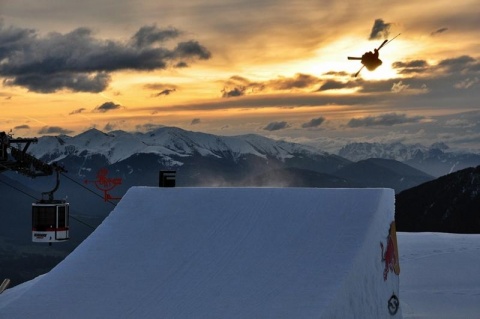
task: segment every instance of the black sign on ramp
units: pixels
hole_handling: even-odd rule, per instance
[[[176,183],[176,171],[172,170],[161,170],[159,176],[159,187],[175,187]]]

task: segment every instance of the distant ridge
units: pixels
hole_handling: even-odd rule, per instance
[[[396,196],[396,215],[397,229],[400,231],[423,232],[475,233],[480,233],[480,166],[473,168],[468,168],[439,178],[404,191],[400,193]]]
[[[389,159],[372,158],[349,164],[333,173],[336,176],[343,178],[360,187],[387,187],[394,188],[398,192],[428,181],[432,180],[433,177],[419,170],[397,161]]]
[[[399,161],[436,177],[442,176],[469,167],[474,167],[480,164],[480,154],[476,153],[461,152],[450,150],[446,144],[442,143],[435,143],[428,147],[420,144],[386,143],[370,143],[365,142],[361,143],[349,143],[339,150],[338,155],[355,162],[372,158],[392,159]]]

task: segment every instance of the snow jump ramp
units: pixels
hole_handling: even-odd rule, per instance
[[[397,252],[392,250],[395,243],[394,218],[394,191],[389,189],[242,188],[159,188],[135,187],[130,189],[116,207],[94,233],[63,261],[48,273],[34,280],[5,291],[0,297],[0,318],[287,318],[401,318]]]

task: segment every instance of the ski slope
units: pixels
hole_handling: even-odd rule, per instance
[[[387,247],[387,239],[394,214],[394,192],[388,189],[215,188],[157,188],[133,187],[97,230],[61,263],[47,274],[5,292],[0,297],[0,318],[323,318],[401,318],[401,307],[393,316],[388,313],[388,302],[394,293],[398,297],[399,277],[392,271],[385,269],[380,243]]]
[[[402,270],[400,277],[400,297],[404,319],[480,319],[480,235],[474,234],[416,233],[398,233],[400,259]]]

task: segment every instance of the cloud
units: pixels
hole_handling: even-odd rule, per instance
[[[175,87],[170,89],[165,89],[153,95],[154,96],[156,97],[161,96],[167,96],[171,94],[171,93],[176,91]]]
[[[369,38],[369,40],[381,39],[385,39],[388,38],[389,34],[389,30],[391,26],[391,23],[386,23],[381,19],[376,19],[372,28]]]
[[[175,68],[184,68],[188,67],[188,65],[185,61],[181,61],[175,64]]]
[[[281,122],[272,122],[268,124],[268,125],[263,128],[263,130],[271,131],[275,131],[284,129],[290,127],[290,126],[287,122],[283,121],[279,121]]]
[[[410,61],[404,62],[399,61],[392,63],[392,68],[397,69],[398,69],[400,74],[422,73],[423,73],[427,71],[429,69],[429,65],[427,61],[423,60],[414,60]]]
[[[399,74],[414,74],[440,72],[447,74],[449,73],[453,75],[463,74],[464,75],[469,73],[477,75],[480,70],[480,61],[477,59],[467,55],[464,55],[456,57],[442,60],[435,65],[430,65],[427,61],[423,60],[399,61],[392,63],[392,68],[396,69]]]
[[[460,89],[468,89],[476,84],[480,81],[478,77],[474,77],[476,78],[468,78],[459,82],[454,85],[455,88]]]
[[[222,93],[222,97],[224,98],[241,96],[245,95],[246,87],[236,87],[232,89],[229,89],[225,88],[221,91]]]
[[[253,82],[246,78],[239,76],[233,76],[224,83],[224,88],[222,91],[222,97],[226,98],[231,97],[243,96],[249,93],[256,93],[264,91],[278,91],[301,90],[305,89],[308,90],[312,90],[314,86],[323,81],[319,78],[308,74],[298,73],[291,77],[280,77],[271,80],[260,82]]]
[[[178,87],[176,85],[172,84],[157,83],[153,83],[151,84],[147,84],[143,87],[150,90],[154,90],[161,91],[151,95],[153,96],[151,97],[167,96],[176,91]]]
[[[151,131],[164,127],[165,127],[165,125],[148,123],[144,123],[146,124],[139,124],[135,126],[135,129],[138,131],[148,132]]]
[[[107,88],[111,80],[110,72],[128,70],[147,71],[164,69],[170,66],[186,65],[185,61],[210,59],[211,55],[208,49],[195,40],[190,40],[177,43],[173,49],[167,47],[165,41],[176,38],[182,33],[174,28],[161,29],[155,26],[145,26],[140,28],[131,38],[130,42],[122,42],[113,40],[96,38],[89,28],[78,28],[68,33],[51,33],[45,36],[39,35],[36,30],[13,27],[6,27],[0,23],[0,42],[2,46],[0,52],[0,76],[4,78],[4,85],[24,87],[31,91],[42,93],[52,93],[64,89],[76,92],[101,92]]]
[[[358,86],[358,84],[355,84],[349,81],[347,82],[342,82],[334,80],[328,80],[322,84],[318,90],[318,91],[322,91],[338,89],[350,88],[353,87]]]
[[[323,75],[340,76],[346,76],[350,77],[351,75],[351,74],[344,71],[329,71],[325,73],[323,73]]]
[[[78,73],[50,74],[46,73],[26,74],[15,74],[13,78],[6,79],[3,83],[8,86],[20,86],[26,88],[30,91],[41,93],[53,93],[62,89],[67,89],[78,92],[100,92],[106,89],[111,80],[110,75],[104,72],[98,72],[100,73],[88,74]],[[2,75],[1,66],[0,67],[0,76]]]
[[[299,93],[297,94],[275,94],[253,95],[240,99],[230,99],[226,101],[223,99],[216,101],[201,102],[168,106],[154,107],[147,107],[142,109],[144,110],[157,113],[161,112],[182,111],[209,111],[216,110],[239,109],[237,108],[246,109],[251,108],[260,109],[273,107],[278,108],[307,107],[329,106],[333,104],[348,105],[361,105],[370,104],[375,102],[384,101],[380,98],[372,95],[324,95],[308,93]],[[391,83],[383,90],[390,93]]]
[[[173,53],[175,57],[186,58],[191,58],[196,57],[203,60],[207,60],[211,57],[211,53],[205,47],[201,45],[198,41],[190,40],[191,41],[183,42],[179,43],[175,49],[174,49]]]
[[[223,93],[225,97],[242,96],[242,98],[234,98],[195,102],[168,106],[148,107],[146,111],[166,114],[173,111],[214,111],[232,109],[296,108],[323,107],[327,108],[333,105],[343,105],[351,107],[358,105],[371,108],[376,107],[383,107],[386,113],[394,111],[423,107],[427,104],[436,110],[450,108],[454,105],[461,105],[464,109],[478,106],[479,91],[474,89],[478,84],[472,83],[469,90],[458,90],[466,86],[476,78],[480,78],[480,60],[467,56],[439,61],[442,65],[429,63],[425,60],[411,60],[397,61],[394,65],[397,71],[406,70],[410,73],[405,76],[383,80],[365,80],[361,78],[338,79],[334,78],[319,78],[320,84],[304,89],[296,89],[291,92],[287,91],[275,90],[269,84],[279,80],[278,76],[270,80],[254,82],[245,77],[236,75],[219,83],[226,84]],[[346,88],[356,90],[349,94],[321,94],[323,91]],[[406,89],[401,96],[392,93],[392,87],[395,92]],[[457,72],[448,72],[453,69],[462,70]],[[288,79],[296,78],[293,76]]]
[[[249,89],[252,93],[264,90],[264,85],[258,82],[253,82],[246,78],[236,75],[231,77],[226,81],[224,83],[224,87],[221,92],[222,92],[222,97],[225,98],[242,96],[246,94]]]
[[[160,29],[155,25],[150,26],[144,26],[139,29],[132,37],[131,42],[137,47],[147,47],[154,44],[178,37],[182,33],[177,29],[171,27],[164,29]]]
[[[433,36],[446,32],[449,29],[445,27],[441,27],[443,28],[440,28],[431,33],[430,35]]]
[[[321,82],[321,79],[311,75],[298,73],[293,77],[281,77],[277,79],[271,80],[265,83],[266,86],[275,90],[285,90],[298,89],[309,88]]]
[[[323,117],[318,117],[320,118],[315,118],[310,120],[309,122],[303,123],[301,127],[304,128],[314,128],[320,126],[325,120],[325,118]]]
[[[461,127],[463,128],[474,127],[474,124],[469,121],[470,120],[464,119],[460,119],[454,118],[456,119],[449,119],[445,121],[445,125],[448,126]]]
[[[107,131],[111,131],[114,130],[117,126],[116,124],[112,123],[108,122],[110,123],[108,123],[105,125],[103,130],[109,132]]]
[[[405,114],[390,113],[386,114],[383,114],[375,117],[371,116],[360,118],[353,118],[348,122],[347,126],[353,128],[361,127],[384,126],[390,126],[402,124],[413,123],[417,123],[421,121],[425,117],[419,116],[409,117]]]
[[[393,83],[391,90],[394,93],[399,93],[408,89],[409,87],[409,85],[408,84],[404,84],[402,83],[404,82],[400,81],[396,83]]]
[[[38,134],[68,134],[73,132],[73,131],[59,127],[60,126],[44,126],[46,127],[42,127],[38,132]]]
[[[68,114],[70,115],[79,114],[87,110],[84,108],[78,108],[80,109],[73,110],[73,111]]]
[[[357,88],[359,93],[376,93],[391,92],[391,89],[396,80],[397,79],[387,79],[389,80],[368,81],[358,80],[354,83],[356,86],[351,85],[352,87]]]
[[[30,129],[30,126],[28,125],[18,125],[20,126],[15,126],[14,128],[15,130]]]
[[[161,90],[169,88],[176,88],[178,87],[174,84],[160,83],[149,83],[151,84],[146,84],[143,86],[145,89],[154,90]]]
[[[94,108],[93,112],[97,112],[104,113],[113,110],[119,109],[122,107],[118,104],[113,103],[115,102],[106,102],[101,105],[95,108]]]
[[[199,118],[195,118],[191,121],[190,125],[196,125],[201,123],[201,120]]]
[[[473,70],[480,71],[480,64],[475,58],[465,55],[461,56],[455,58],[445,59],[439,62],[438,67],[442,68],[448,72],[453,73],[463,72],[468,71],[471,69]]]

